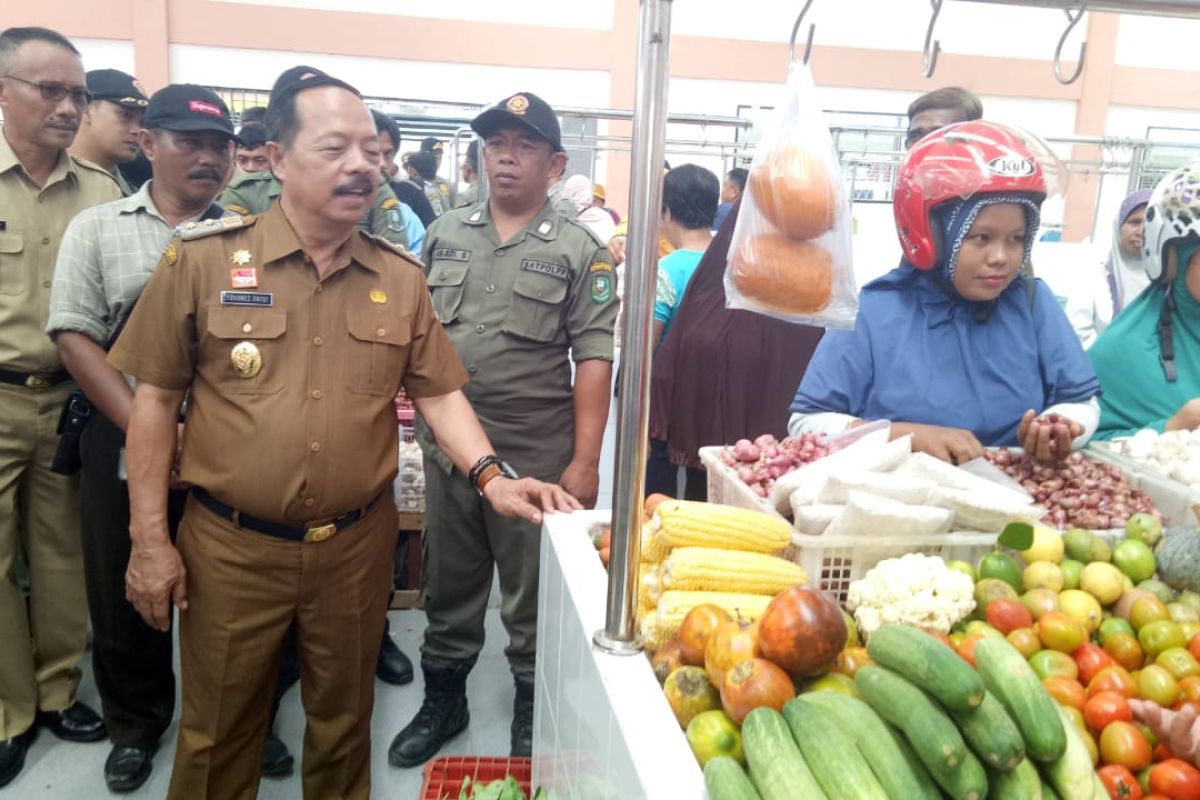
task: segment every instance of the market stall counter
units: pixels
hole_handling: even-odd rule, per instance
[[[608,576],[597,555],[591,534],[611,520],[609,510],[547,516],[542,536],[535,715],[533,786],[544,787],[553,800],[660,798],[705,800],[708,796],[700,770],[646,658],[605,655],[593,645],[593,634],[604,626]]]

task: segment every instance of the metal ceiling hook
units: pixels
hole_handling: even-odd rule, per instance
[[[804,20],[812,5],[815,0],[806,0],[805,4],[799,14],[791,32],[788,52],[789,64],[794,62],[798,34]],[[810,24],[802,62],[806,66],[810,60],[815,31],[815,24]]]
[[[923,52],[923,73],[925,78],[932,78],[936,69],[938,58],[941,51],[940,41],[934,39],[934,33],[944,0],[930,0],[933,11],[926,34]]]
[[[1069,10],[1063,10],[1069,20],[1069,24],[1059,41],[1055,51],[1053,66],[1055,77],[1063,85],[1071,85],[1080,78],[1084,70],[1087,50],[1087,41],[1081,42],[1079,58],[1076,69],[1070,77],[1064,78],[1062,66],[1062,52],[1069,36],[1081,20],[1088,6],[1088,0],[1080,0],[1078,9],[1074,14]]]

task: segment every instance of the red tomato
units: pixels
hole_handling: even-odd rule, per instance
[[[1200,676],[1189,676],[1179,680],[1178,684],[1181,691],[1182,701],[1200,701]]]
[[[1049,694],[1061,705],[1066,708],[1083,709],[1087,700],[1086,693],[1083,686],[1077,681],[1059,676],[1050,676],[1042,680],[1043,685]]]
[[[1143,800],[1143,791],[1135,776],[1128,768],[1117,765],[1108,765],[1099,769],[1097,773],[1108,792],[1111,800]]]
[[[1145,654],[1136,637],[1125,633],[1120,633],[1110,636],[1105,642],[1103,648],[1118,664],[1128,670],[1140,669],[1145,661]]]
[[[973,667],[975,666],[974,655],[974,651],[978,641],[982,638],[982,634],[975,633],[968,636],[964,639],[957,649],[958,655],[968,662]]]
[[[1017,629],[1033,625],[1033,617],[1029,610],[1019,601],[1007,599],[994,600],[986,608],[986,618],[989,623],[1006,635]]]
[[[1152,762],[1152,753],[1150,745],[1137,728],[1129,722],[1115,721],[1106,726],[1100,736],[1099,748],[1102,761],[1106,764],[1115,764],[1127,767],[1131,770],[1141,770]]]
[[[1200,634],[1197,634],[1192,637],[1187,646],[1193,656],[1200,660]]]
[[[1150,787],[1152,792],[1163,795],[1171,800],[1200,800],[1200,771],[1190,764],[1180,759],[1169,759],[1152,767],[1149,780]]]
[[[1072,657],[1075,661],[1079,669],[1079,680],[1085,685],[1089,684],[1098,672],[1105,667],[1117,665],[1112,656],[1099,646],[1089,642],[1082,645],[1072,653]]]
[[[1171,759],[1176,757],[1174,755],[1166,744],[1160,742],[1154,746],[1152,753],[1153,761],[1157,763]]]
[[[1130,699],[1139,697],[1137,685],[1128,671],[1118,665],[1102,668],[1087,685],[1087,693],[1089,697],[1101,691],[1116,691]]]
[[[1082,710],[1087,727],[1093,732],[1100,733],[1111,723],[1116,721],[1133,722],[1133,712],[1127,698],[1118,692],[1109,690],[1097,692],[1086,700]]]

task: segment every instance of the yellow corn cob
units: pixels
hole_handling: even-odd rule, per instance
[[[653,653],[669,642],[673,638],[673,634],[669,635],[658,626],[655,615],[653,612],[639,619],[638,632],[644,647],[648,652]]]
[[[639,607],[656,605],[662,590],[660,574],[660,566],[656,564],[646,564],[642,563],[639,584]]]
[[[670,547],[656,536],[657,529],[652,522],[642,526],[641,531],[640,561],[644,564],[660,564],[669,553]]]
[[[672,500],[661,503],[656,510],[651,526],[658,526],[654,544],[660,548],[689,546],[712,547],[763,553],[779,553],[789,546],[792,528],[783,518],[757,511],[701,502]]]
[[[713,604],[722,608],[732,615],[751,621],[755,621],[761,618],[772,598],[766,595],[700,591],[680,591],[673,590],[663,592],[659,600],[655,617],[657,635],[665,636],[667,641],[678,634],[684,618],[691,609],[700,604]]]
[[[772,595],[809,581],[803,567],[773,555],[761,553],[702,547],[681,547],[673,550],[664,563],[658,582],[664,590],[715,591]]]

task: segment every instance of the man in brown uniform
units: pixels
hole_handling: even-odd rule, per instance
[[[370,727],[376,659],[383,627],[398,525],[390,488],[397,469],[397,429],[392,398],[403,387],[436,433],[442,446],[498,512],[540,521],[541,511],[579,507],[562,489],[534,480],[508,479],[462,392],[467,376],[435,316],[421,269],[393,245],[354,229],[374,198],[380,176],[379,144],[372,117],[356,91],[331,76],[304,72],[272,95],[268,116],[272,170],[284,186],[280,200],[262,217],[199,224],[169,246],[109,360],[138,381],[127,439],[132,541],[127,595],[150,625],[165,630],[174,603],[180,610],[183,711],[169,798],[241,798],[255,795],[282,638],[294,619],[298,628],[303,703],[307,716],[303,773],[305,798],[367,798],[370,791]],[[166,493],[176,445],[176,414],[190,388],[179,473],[192,490],[174,549],[166,531]]]
[[[54,345],[44,333],[57,249],[66,226],[78,211],[121,197],[116,182],[102,169],[67,154],[90,96],[78,51],[60,34],[41,28],[11,28],[0,33],[0,110],[5,121],[0,129],[0,787],[12,781],[22,769],[36,720],[62,738],[81,742],[102,739],[106,732],[101,718],[75,698],[86,641],[87,614],[78,512],[77,479],[50,471],[58,440],[55,430],[63,405],[74,386],[60,362]],[[29,604],[15,579],[15,565],[22,550],[28,562],[30,593]]]

